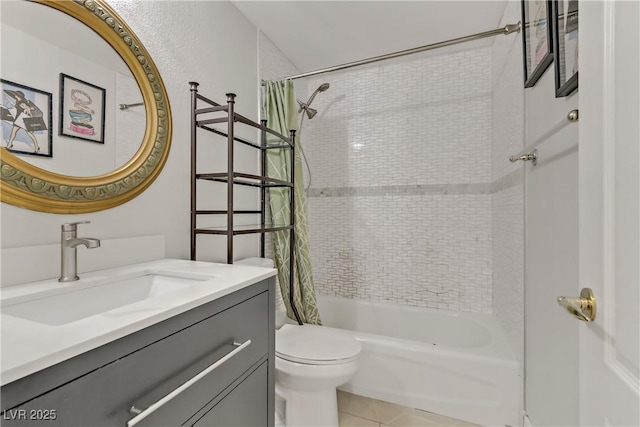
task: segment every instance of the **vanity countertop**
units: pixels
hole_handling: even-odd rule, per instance
[[[4,288],[0,297],[1,313],[1,359],[0,382],[4,385],[135,332],[275,275],[275,269],[235,264],[235,265],[171,259],[166,259],[117,268],[81,274],[79,282],[60,283],[55,279]],[[47,304],[47,299],[53,296],[59,300],[61,294],[72,296],[80,286],[85,286],[89,289],[100,287],[104,289],[111,285],[103,283],[113,277],[135,276],[145,272],[159,272],[197,277],[199,284],[181,290],[162,293],[92,315],[82,316],[78,320],[48,323],[9,314],[24,303],[34,303]],[[70,313],[77,309],[71,297],[68,309]]]

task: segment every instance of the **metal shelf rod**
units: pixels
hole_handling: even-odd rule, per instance
[[[196,93],[196,98],[205,102],[206,102],[215,107],[220,106],[222,105],[220,104],[219,104],[212,100],[198,93]],[[190,82],[190,84],[195,83],[196,85],[196,89],[199,84],[195,82]]]
[[[234,178],[254,179],[261,182],[254,182],[242,181],[235,179],[231,180],[236,184],[255,186],[260,186],[293,187],[290,182],[268,177],[264,176],[253,175],[235,172],[233,174]],[[223,173],[210,173],[196,174],[196,178],[199,179],[221,182],[228,182],[227,173],[221,172]]]
[[[260,132],[261,137],[260,168],[260,172],[262,176],[267,176],[267,171],[266,134],[267,120],[261,120],[262,128]],[[260,224],[262,229],[264,229],[266,224],[266,189],[263,185],[260,190]],[[265,233],[260,233],[260,257],[265,258],[265,251],[266,237]]]
[[[196,214],[208,215],[223,214],[229,213],[225,210],[198,210],[197,209]],[[235,214],[259,214],[262,212],[259,210],[237,210],[232,213]]]
[[[227,140],[228,144],[227,153],[228,157],[227,172],[227,211],[230,213],[234,211],[234,184],[233,186],[234,176],[234,114],[235,94],[231,93],[227,93],[228,113],[227,121],[228,125],[228,135]],[[234,215],[228,213],[227,218],[227,264],[233,264],[233,243]]]
[[[290,222],[289,257],[289,282],[289,290],[290,304],[295,317],[299,325],[303,325],[303,322],[295,304],[294,297],[295,265],[295,185],[295,142],[296,130],[290,130],[290,139],[292,142],[292,148],[290,151],[290,179],[292,186],[289,192],[290,200]]]
[[[256,225],[254,228],[245,229],[241,229],[231,230],[231,233],[235,235],[245,234],[268,233],[266,232],[283,231],[289,230],[293,227],[290,226],[272,227],[266,227],[262,228]],[[229,233],[229,230],[225,228],[221,228],[217,229],[213,228],[208,229],[206,228],[199,228],[194,230],[198,234],[226,235]]]
[[[190,190],[191,194],[190,207],[190,227],[191,231],[190,246],[190,260],[196,260],[196,235],[195,231],[196,225],[196,171],[197,146],[196,141],[196,116],[195,111],[197,107],[197,100],[199,96],[197,92],[199,84],[196,82],[190,82],[191,100],[191,129],[190,134],[191,156],[190,160],[191,166],[191,175]]]
[[[224,132],[214,128],[209,127],[202,125],[198,125],[199,128],[212,132],[216,134],[224,137],[228,137],[227,133]],[[234,137],[235,142],[236,141],[255,148],[261,148],[260,146],[250,141],[243,139],[239,137]]]
[[[198,120],[197,124],[201,127],[205,125],[212,124],[222,123],[226,123],[228,122],[228,118],[224,117],[222,118],[216,118],[208,119]]]
[[[196,115],[209,113],[214,112],[223,111],[227,112],[227,106],[225,105],[219,105],[221,106],[209,107],[200,109],[196,109],[195,112]]]

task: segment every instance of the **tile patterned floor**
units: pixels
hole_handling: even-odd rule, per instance
[[[338,390],[338,406],[340,427],[433,427],[437,426],[444,427],[469,427],[478,425],[428,412],[402,406],[345,392]]]

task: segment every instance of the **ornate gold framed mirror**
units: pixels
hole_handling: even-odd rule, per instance
[[[114,207],[131,200],[145,190],[159,174],[168,156],[172,132],[171,112],[167,93],[158,71],[151,57],[140,41],[123,19],[102,0],[30,0],[36,5],[51,8],[78,20],[98,34],[117,54],[124,62],[133,76],[141,94],[145,115],[140,121],[146,122],[140,146],[132,157],[114,170],[92,176],[77,176],[52,171],[35,165],[40,163],[26,161],[26,156],[16,155],[3,146],[0,158],[0,201],[41,212],[74,214],[98,211]],[[57,88],[50,88],[50,92],[57,94]],[[55,74],[61,70],[51,70]],[[51,25],[51,31],[57,30]]]

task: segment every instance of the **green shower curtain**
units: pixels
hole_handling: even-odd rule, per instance
[[[306,204],[300,152],[297,148],[295,158],[295,227],[294,252],[295,256],[294,271],[294,303],[303,322],[311,324],[321,324],[313,282],[307,231]],[[297,129],[297,107],[292,80],[265,82],[264,111],[268,127],[283,135],[288,136],[290,130]],[[288,318],[295,319],[289,300],[289,231],[280,231],[273,234],[275,260],[282,296],[287,308]],[[271,218],[273,226],[288,225],[290,217],[289,189],[269,188]],[[267,149],[267,175],[273,178],[288,180],[290,172],[290,153],[288,149]],[[267,144],[281,145],[281,141],[267,134]],[[296,148],[300,145],[298,134],[296,140]]]

